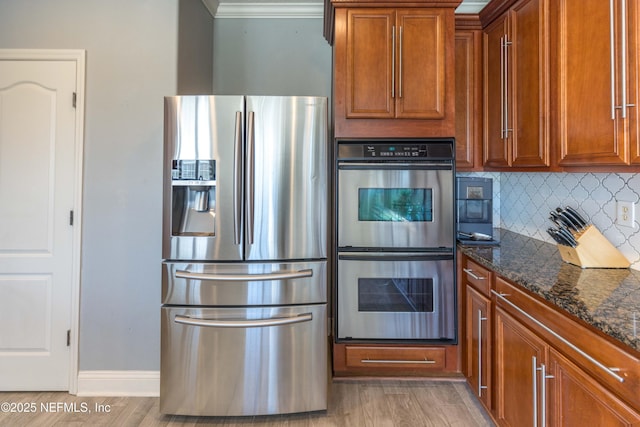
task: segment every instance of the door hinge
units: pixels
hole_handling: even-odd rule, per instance
[[[71,330],[67,330],[66,339],[66,343],[67,347],[69,347],[71,343]]]
[[[72,209],[69,214],[69,223],[72,227],[74,223],[74,212]]]
[[[72,107],[75,108],[76,108],[77,97],[77,93],[75,92],[73,92],[72,97]]]

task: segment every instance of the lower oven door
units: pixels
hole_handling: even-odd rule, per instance
[[[327,351],[326,304],[302,306],[243,308],[196,308],[163,306],[162,312],[160,412],[167,414],[214,416],[240,416],[278,414],[323,410],[327,409]]]
[[[436,340],[447,341],[456,339],[456,303],[454,261],[452,254],[430,255],[415,253],[339,253],[338,259],[337,306],[337,340]]]

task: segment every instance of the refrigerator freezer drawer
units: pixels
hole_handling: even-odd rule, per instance
[[[162,307],[162,346],[160,390],[160,412],[166,414],[213,416],[250,416],[327,410],[327,349],[326,304],[302,306],[245,308],[208,308]]]
[[[162,303],[173,305],[230,306],[251,305],[275,305],[323,303],[327,301],[326,280],[326,261],[309,262],[249,263],[183,263],[165,262],[163,266],[162,281]]]

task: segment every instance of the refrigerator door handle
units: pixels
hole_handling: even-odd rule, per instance
[[[291,271],[280,271],[271,273],[259,274],[220,274],[198,273],[192,272],[185,270],[176,270],[175,275],[176,278],[203,280],[236,281],[264,281],[290,279],[312,277],[313,273],[313,269],[303,269],[305,270]]]
[[[241,202],[241,198],[240,193],[241,189],[242,163],[242,112],[237,110],[235,121],[234,154],[234,182],[233,195],[234,217],[234,244],[238,245],[241,244]]]
[[[209,327],[232,328],[249,328],[275,326],[293,324],[311,321],[313,317],[311,313],[306,313],[291,317],[286,317],[263,319],[237,320],[222,320],[193,318],[188,316],[176,315],[174,319],[175,323],[183,324],[193,326]]]
[[[254,120],[254,112],[250,111],[248,114],[247,137],[248,146],[247,147],[247,169],[246,173],[247,183],[247,226],[248,244],[254,244],[254,238],[254,189],[255,185],[254,181],[255,169],[255,143]]]

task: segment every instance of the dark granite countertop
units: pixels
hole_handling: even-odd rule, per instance
[[[469,246],[457,245],[461,252],[480,264],[494,271],[501,276],[519,285],[547,301],[635,350],[640,351],[640,271],[629,269],[585,269],[563,262],[555,245],[501,229],[496,229],[493,234],[500,242],[500,246]]]

